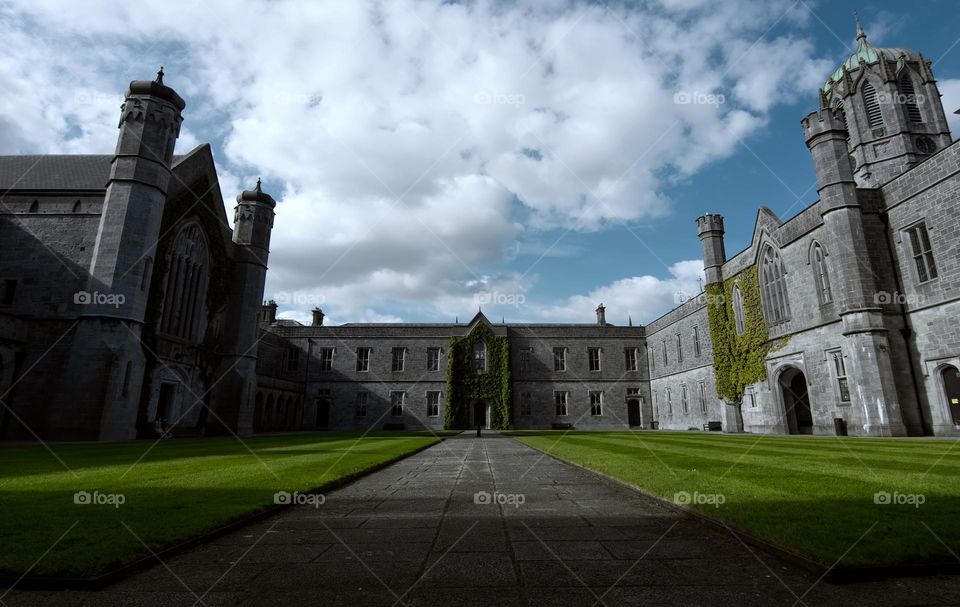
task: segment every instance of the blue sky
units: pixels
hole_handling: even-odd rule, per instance
[[[817,105],[817,87],[854,46],[856,9],[873,44],[914,48],[932,60],[949,115],[960,105],[960,26],[955,2],[944,0],[870,3],[793,0],[651,0],[641,3],[560,1],[447,3],[423,0],[380,2],[262,2],[258,0],[65,4],[54,0],[0,1],[0,16],[11,52],[0,62],[0,82],[9,93],[0,104],[0,153],[111,153],[116,137],[116,113],[128,80],[151,77],[162,63],[169,83],[188,101],[178,152],[208,141],[213,147],[229,218],[236,193],[261,178],[278,203],[266,296],[278,300],[282,316],[304,320],[318,304],[332,322],[465,320],[481,305],[491,318],[520,322],[592,322],[594,306],[605,302],[611,323],[648,322],[697,290],[701,254],[693,220],[705,211],[726,216],[727,250],[731,255],[748,244],[758,206],[766,205],[785,220],[817,199],[814,175],[798,122]],[[702,103],[678,103],[678,93]]]

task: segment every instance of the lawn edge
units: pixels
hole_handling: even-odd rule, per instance
[[[278,514],[298,504],[274,504],[263,509],[246,514],[231,522],[182,541],[109,571],[88,577],[58,577],[25,575],[19,578],[10,576],[0,576],[0,588],[24,591],[43,591],[66,590],[94,591],[117,582],[168,558],[254,523]],[[387,460],[316,487],[298,492],[302,494],[314,494],[339,489],[361,478],[384,469],[398,462],[442,443],[447,437],[436,436],[438,440]]]
[[[874,581],[898,577],[915,577],[946,574],[960,574],[960,562],[939,562],[915,564],[866,566],[827,566],[795,550],[767,539],[735,523],[721,520],[687,506],[679,504],[624,480],[583,465],[560,457],[540,448],[522,441],[520,436],[510,436],[510,438],[557,461],[591,473],[614,483],[632,490],[654,500],[664,507],[684,514],[716,528],[733,533],[746,544],[750,544],[822,578],[832,584],[841,584]]]

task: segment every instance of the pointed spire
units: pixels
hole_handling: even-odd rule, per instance
[[[160,68],[157,74],[156,81],[159,84],[163,84],[163,79],[164,73],[163,66],[160,66]]]
[[[857,35],[856,40],[857,38],[858,43],[866,43],[867,39],[867,36],[861,24],[857,10],[854,12],[856,23],[856,29]]]
[[[459,324],[459,317],[457,316],[455,316],[455,324]]]
[[[628,315],[628,326],[632,327],[633,326],[632,319],[632,315]]]
[[[261,180],[258,176],[258,179],[256,185],[256,190],[257,192],[261,192]]]

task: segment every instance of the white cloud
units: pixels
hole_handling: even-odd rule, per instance
[[[765,124],[772,108],[813,92],[833,63],[816,59],[816,47],[803,34],[810,12],[790,0],[768,2],[663,0],[649,6],[611,7],[584,2],[446,3],[438,0],[377,2],[259,2],[244,0],[178,4],[176,11],[163,1],[128,4],[31,0],[0,6],[10,52],[0,59],[0,152],[56,151],[110,153],[115,139],[118,100],[114,74],[148,77],[156,64],[167,62],[167,81],[189,102],[178,152],[210,137],[226,155],[217,159],[226,204],[259,175],[280,187],[267,293],[310,293],[309,302],[324,301],[333,319],[354,320],[405,311],[425,318],[471,311],[463,306],[494,290],[533,297],[528,279],[498,268],[516,252],[516,242],[536,242],[545,229],[597,231],[631,221],[653,221],[671,212],[664,186],[727,156]],[[670,303],[667,291],[688,280],[676,264],[667,278],[633,277],[547,308],[544,318],[582,318],[591,298],[606,296],[612,309],[630,308],[639,322]],[[290,304],[284,312],[306,320],[311,303]],[[84,95],[99,102],[79,104],[73,95]],[[678,93],[695,94],[680,104]]]
[[[960,137],[960,115],[954,113],[960,109],[960,79],[946,79],[938,81],[937,85],[941,93],[943,106],[953,138],[955,139]]]

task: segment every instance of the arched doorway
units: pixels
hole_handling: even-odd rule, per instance
[[[795,367],[790,367],[781,374],[778,382],[783,404],[788,434],[813,434],[813,420],[806,379],[802,371]]]
[[[950,366],[946,366],[941,372],[941,378],[943,382],[946,397],[947,405],[951,415],[952,422],[955,424],[960,424],[960,372],[956,367]]]
[[[627,401],[628,409],[628,423],[630,427],[634,427],[641,426],[642,424],[640,409],[640,403],[639,399],[631,399]]]
[[[490,428],[490,408],[488,403],[482,399],[475,399],[471,405],[471,411],[472,427],[475,428],[479,425],[481,428],[488,429]]]

